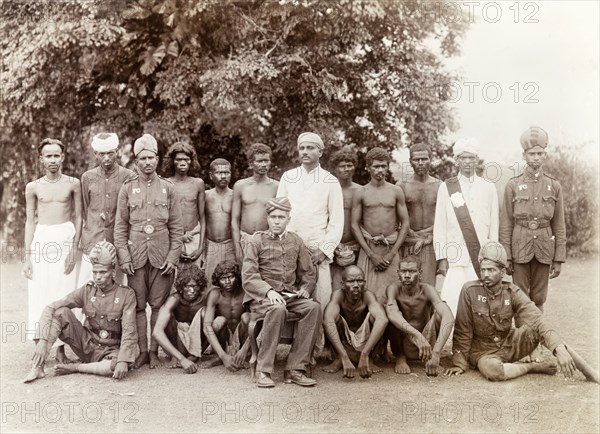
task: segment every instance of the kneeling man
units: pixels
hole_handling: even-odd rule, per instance
[[[585,372],[584,367],[574,361],[564,342],[558,334],[546,321],[542,313],[520,288],[513,284],[502,281],[508,264],[506,251],[502,245],[496,242],[488,242],[481,247],[479,257],[481,280],[468,282],[463,286],[458,304],[453,341],[453,367],[446,371],[446,375],[459,375],[476,366],[484,377],[492,381],[504,381],[524,375],[530,372],[554,375],[558,369],[554,362],[515,363],[533,352],[540,342],[550,350],[557,358],[560,369],[566,377],[571,377],[577,367]],[[513,319],[522,326],[518,328],[512,328]]]
[[[324,327],[327,335],[338,355],[333,363],[322,369],[327,372],[334,373],[343,368],[345,377],[353,378],[355,374],[355,368],[354,363],[358,363],[358,372],[361,377],[368,378],[375,372],[382,371],[371,363],[369,357],[375,347],[381,345],[383,336],[388,322],[384,309],[377,301],[373,293],[366,291],[364,272],[358,266],[350,265],[345,268],[342,275],[342,289],[335,291],[324,312]]]
[[[45,376],[44,367],[50,349],[54,343],[58,339],[69,345],[82,362],[75,364],[58,364],[55,368],[55,375],[82,373],[110,376],[116,379],[124,378],[134,361],[137,343],[136,312],[136,300],[134,291],[127,286],[115,284],[116,250],[113,245],[105,241],[99,241],[92,249],[89,256],[92,266],[93,280],[59,300],[52,303],[43,310],[36,336],[36,347],[33,358],[33,367],[23,382],[28,383]],[[81,308],[86,316],[85,325],[80,323],[71,308]]]
[[[392,352],[396,358],[395,372],[401,374],[407,374],[411,372],[406,359],[420,359],[426,362],[426,375],[437,376],[441,352],[451,332],[454,320],[451,310],[441,298],[433,286],[421,281],[422,266],[419,257],[410,255],[401,259],[398,272],[401,281],[390,284],[386,291],[387,300],[386,305],[386,311],[390,324],[388,328]]]
[[[245,311],[243,302],[244,294],[242,287],[239,266],[231,261],[223,261],[217,265],[212,275],[212,283],[215,288],[209,294],[203,324],[203,331],[214,351],[228,370],[235,371],[243,367],[250,343],[248,339],[248,326],[251,315]]]
[[[206,341],[202,339],[202,316],[207,296],[207,284],[204,272],[193,262],[184,263],[178,270],[174,285],[176,292],[170,295],[159,311],[157,321],[153,331],[152,336],[167,353],[178,360],[174,367],[182,367],[186,373],[194,374],[198,369],[196,363],[200,358],[204,349],[209,345]]]
[[[316,278],[315,269],[308,250],[301,238],[293,232],[285,231],[290,219],[291,204],[286,197],[278,197],[270,200],[267,204],[267,213],[268,231],[258,231],[250,238],[246,248],[242,271],[242,279],[245,292],[244,302],[250,302],[250,309],[253,317],[264,317],[264,325],[262,331],[262,343],[259,350],[257,363],[258,379],[258,387],[275,387],[271,375],[273,370],[278,342],[289,313],[293,313],[300,317],[294,324],[294,340],[287,360],[284,380],[303,386],[314,386],[317,382],[305,375],[317,336],[322,324],[320,304],[310,298],[315,288]]]

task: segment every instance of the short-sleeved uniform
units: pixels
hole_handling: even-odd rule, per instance
[[[552,262],[564,262],[566,258],[566,236],[562,190],[559,182],[540,170],[536,175],[528,166],[523,174],[510,179],[505,189],[503,205],[501,210],[499,240],[506,250],[508,259],[513,261],[513,280],[516,285],[524,290],[536,305],[543,305],[546,300],[548,290],[549,268]]]

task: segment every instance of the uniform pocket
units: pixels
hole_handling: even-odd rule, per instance
[[[513,216],[516,218],[528,218],[530,212],[529,208],[530,198],[527,196],[516,196],[513,200]]]
[[[557,201],[557,197],[550,195],[548,196],[543,196],[542,198],[543,210],[543,217],[547,219],[551,219],[553,217],[554,213],[555,206]]]

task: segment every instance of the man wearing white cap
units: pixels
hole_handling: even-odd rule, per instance
[[[298,234],[305,243],[311,252],[313,262],[318,268],[318,277],[316,287],[313,296],[320,304],[323,311],[331,297],[332,290],[330,269],[329,265],[333,259],[335,249],[341,240],[344,227],[344,206],[342,189],[337,178],[320,166],[319,161],[324,149],[324,143],[319,135],[311,132],[301,133],[298,138],[297,145],[302,166],[286,171],[282,176],[277,193],[278,197],[284,196],[289,198],[292,206],[291,219],[288,229]],[[321,352],[324,346],[324,335],[322,331],[316,345],[317,356]]]
[[[81,177],[83,212],[83,227],[80,245],[84,255],[82,259],[81,268],[79,272],[79,283],[83,284],[92,279],[92,266],[88,256],[93,246],[99,241],[104,240],[114,244],[114,229],[118,195],[121,187],[125,181],[134,177],[134,172],[117,164],[119,141],[118,136],[113,133],[101,133],[93,136],[91,144],[98,166],[85,172]],[[117,266],[117,275],[116,279],[118,283],[123,283],[124,275]]]
[[[180,200],[176,193],[172,182],[157,175],[156,170],[158,163],[158,148],[156,140],[149,134],[145,134],[134,142],[134,153],[139,175],[124,183],[119,193],[114,238],[122,271],[127,274],[129,286],[136,292],[136,320],[140,353],[135,362],[134,369],[150,362],[150,369],[159,366],[158,351],[158,344],[153,337],[148,352],[146,304],[150,304],[152,311],[150,323],[153,330],[156,323],[159,309],[168,297],[182,249],[183,227]]]
[[[438,191],[433,234],[435,252],[438,263],[438,272],[446,277],[441,292],[441,298],[446,301],[455,316],[460,291],[465,282],[478,279],[478,267],[477,256],[482,243],[489,240],[497,241],[499,221],[498,197],[493,184],[476,175],[475,170],[478,163],[479,145],[475,139],[459,139],[453,147],[459,170],[458,176],[449,178],[440,187]]]

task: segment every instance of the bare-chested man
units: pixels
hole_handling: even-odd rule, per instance
[[[45,176],[27,184],[25,191],[26,197],[26,211],[25,242],[26,254],[23,273],[28,280],[28,331],[32,333],[40,327],[38,322],[44,308],[54,301],[60,299],[76,289],[76,274],[74,270],[82,225],[82,205],[80,180],[62,174],[61,167],[65,157],[65,146],[57,139],[44,139],[38,146],[39,157],[45,172]],[[64,350],[64,343],[57,347],[56,358],[59,363],[68,363]]]
[[[250,343],[248,339],[248,326],[250,318],[249,312],[245,312],[243,301],[245,293],[242,288],[240,268],[235,262],[227,261],[219,264],[215,269],[212,277],[215,288],[209,294],[203,324],[203,331],[213,349],[227,369],[235,371],[243,367]]]
[[[212,274],[217,265],[224,261],[236,261],[234,244],[232,238],[231,218],[233,199],[233,192],[229,185],[231,178],[231,165],[227,160],[219,158],[212,161],[210,165],[210,177],[215,187],[206,192],[206,202],[205,206],[206,226],[205,269],[206,276],[208,283],[212,282]]]
[[[367,288],[375,294],[379,302],[383,304],[385,300],[385,292],[388,285],[396,281],[396,272],[399,262],[399,249],[405,238],[409,228],[409,220],[402,189],[386,181],[386,176],[389,170],[390,156],[384,149],[377,147],[370,150],[366,156],[366,165],[371,178],[368,184],[358,189],[354,195],[353,200],[351,223],[353,232],[361,247],[357,265],[365,272]]]
[[[266,230],[268,227],[266,209],[266,205],[270,199],[276,196],[279,182],[269,177],[268,172],[271,166],[272,150],[266,145],[257,142],[251,146],[247,153],[247,158],[253,173],[251,177],[237,181],[233,188],[233,204],[231,220],[231,226],[233,239],[236,250],[237,263],[242,264],[244,247],[248,237],[259,230]]]
[[[202,338],[202,314],[207,298],[207,282],[203,271],[194,263],[185,263],[179,268],[174,285],[176,292],[170,295],[160,309],[153,333],[153,337],[166,352],[177,359],[177,363],[172,367],[182,367],[186,373],[194,374],[198,368],[196,364],[208,344],[207,340]]]
[[[433,286],[421,281],[421,266],[420,259],[413,254],[401,259],[398,272],[400,280],[388,286],[386,293],[387,297],[386,308],[387,315],[390,323],[388,329],[392,351],[396,358],[395,372],[401,374],[407,374],[411,372],[406,359],[420,359],[426,362],[425,367],[427,375],[437,376],[441,352],[449,336],[453,326],[454,320],[451,310],[441,298]]]
[[[177,142],[168,149],[163,165],[163,171],[173,183],[176,193],[180,196],[183,225],[184,229],[183,246],[180,258],[181,262],[195,262],[199,260],[204,246],[205,226],[205,182],[197,176],[200,168],[194,147],[187,143]]]
[[[344,148],[334,153],[330,160],[330,165],[333,173],[337,178],[342,189],[344,208],[344,225],[342,238],[334,252],[334,259],[330,266],[331,270],[332,284],[332,289],[337,290],[342,288],[342,274],[345,267],[356,263],[360,246],[355,238],[351,228],[351,221],[352,199],[355,192],[361,186],[352,180],[357,162],[356,152],[348,148]]]
[[[369,360],[371,354],[377,345],[382,343],[382,339],[388,322],[384,309],[371,292],[366,291],[364,273],[359,267],[351,265],[345,268],[342,276],[343,282],[342,289],[334,292],[325,310],[324,319],[324,327],[328,337],[337,353],[334,362],[323,369],[325,372],[334,373],[343,368],[345,377],[353,378],[355,374],[355,363],[358,363],[358,372],[361,377],[366,378],[370,377],[372,373],[382,371]]]
[[[397,183],[403,190],[409,217],[410,227],[408,235],[402,248],[403,257],[412,254],[419,256],[422,264],[421,281],[435,287],[437,264],[433,244],[433,228],[437,195],[440,184],[440,180],[430,175],[429,171],[431,160],[431,148],[423,144],[416,144],[410,148],[410,163],[414,171],[413,175]]]

